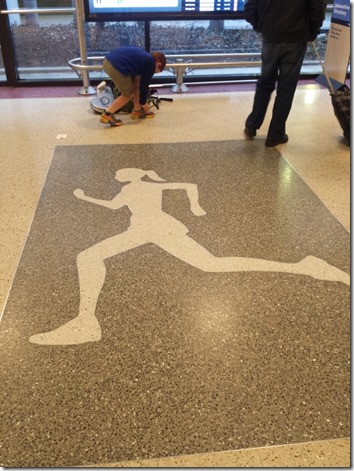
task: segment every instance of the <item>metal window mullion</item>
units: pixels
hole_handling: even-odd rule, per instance
[[[14,86],[17,82],[19,78],[16,61],[16,57],[15,48],[10,26],[9,18],[5,16],[0,16],[0,38],[1,50],[5,71],[7,82],[10,85]]]
[[[0,14],[2,15],[19,14],[29,14],[33,13],[46,14],[69,13],[74,13],[76,9],[74,8],[64,8],[62,9],[18,9],[0,10]]]

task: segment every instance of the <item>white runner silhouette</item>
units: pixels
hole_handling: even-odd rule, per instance
[[[71,345],[101,340],[101,328],[95,314],[97,301],[105,280],[106,273],[105,260],[119,254],[148,243],[153,243],[170,254],[194,267],[207,272],[244,272],[248,271],[267,272],[281,272],[311,276],[316,279],[350,284],[350,276],[341,270],[316,257],[308,256],[296,263],[286,263],[260,259],[237,257],[216,257],[188,236],[188,228],[171,216],[162,211],[162,190],[184,189],[187,193],[192,213],[198,217],[206,214],[199,204],[197,185],[188,183],[167,183],[154,172],[135,168],[127,168],[116,171],[116,179],[120,182],[127,183],[112,200],[103,200],[86,196],[83,190],[78,189],[73,192],[77,198],[115,210],[127,206],[131,213],[130,226],[126,231],[106,239],[79,253],[77,259],[80,290],[80,303],[78,316],[52,331],[31,336],[29,340],[33,343],[47,345]],[[142,180],[147,176],[151,181]]]

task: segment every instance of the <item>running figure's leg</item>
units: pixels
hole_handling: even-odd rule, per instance
[[[295,263],[276,262],[269,260],[239,257],[216,257],[195,241],[186,235],[184,238],[162,238],[158,242],[153,241],[164,250],[187,263],[197,268],[207,272],[248,272],[252,271],[265,272],[279,272],[310,276],[316,279],[337,282],[342,282],[348,285],[350,284],[350,275],[319,258],[311,256],[305,257],[302,261]]]
[[[105,259],[129,250],[145,243],[145,241],[139,241],[128,231],[105,240],[85,250],[78,255],[77,262],[80,290],[80,303],[78,316],[54,330],[44,333],[34,335],[29,338],[30,342],[38,344],[53,345],[64,345],[77,344],[101,340],[101,328],[95,314],[97,302],[100,293],[105,280],[106,272]]]

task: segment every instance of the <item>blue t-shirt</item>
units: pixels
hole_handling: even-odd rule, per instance
[[[154,74],[156,65],[153,56],[142,48],[133,46],[124,46],[113,50],[105,57],[112,65],[112,66],[122,74],[126,76],[140,76],[140,104],[142,105],[146,104],[149,85]]]

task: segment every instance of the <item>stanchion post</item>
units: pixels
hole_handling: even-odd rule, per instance
[[[87,51],[85,33],[84,29],[85,25],[84,9],[83,4],[83,0],[76,0],[76,10],[77,24],[79,40],[81,63],[83,65],[87,65]],[[83,86],[78,93],[81,95],[92,95],[96,93],[95,89],[90,86],[89,71],[84,69],[82,72],[83,80]]]

